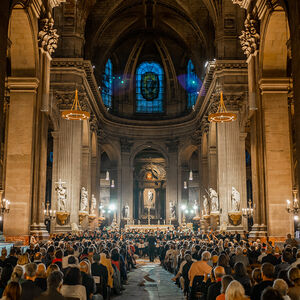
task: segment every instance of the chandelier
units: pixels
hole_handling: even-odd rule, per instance
[[[90,113],[82,110],[78,99],[78,90],[76,89],[75,93],[75,97],[71,110],[67,110],[63,111],[61,115],[63,119],[70,120],[86,120],[90,118]]]
[[[209,115],[207,119],[211,122],[219,123],[228,122],[232,122],[236,120],[237,119],[237,115],[236,114],[232,112],[228,112],[225,106],[223,98],[223,94],[221,91],[220,97],[220,101],[217,112]]]
[[[300,213],[299,200],[297,198],[297,193],[298,191],[296,189],[292,191],[294,196],[293,202],[292,204],[290,200],[286,200],[287,202],[287,209],[286,207],[287,212],[295,215],[296,216]]]

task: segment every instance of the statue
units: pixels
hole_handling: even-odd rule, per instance
[[[218,195],[216,191],[214,189],[210,188],[209,190],[209,194],[211,205],[211,212],[218,212],[219,210]]]
[[[231,207],[232,211],[237,212],[241,211],[240,210],[240,193],[233,187],[232,186],[231,201]]]
[[[221,225],[220,228],[220,232],[226,232],[227,230],[227,222],[224,221]]]
[[[91,215],[95,215],[96,213],[96,208],[97,202],[95,197],[93,193],[92,196],[91,203],[91,207],[90,211]]]
[[[86,187],[82,187],[81,190],[81,198],[80,207],[80,211],[85,212],[89,211],[88,210],[88,191],[84,188]]]
[[[174,202],[170,202],[169,207],[170,205],[170,215],[171,219],[175,219],[176,217],[176,207]]]
[[[123,217],[124,219],[128,219],[129,217],[129,206],[127,202],[126,204],[123,208]]]
[[[153,197],[153,192],[150,190],[148,190],[148,204],[151,208],[152,205]]]
[[[204,200],[203,201],[204,215],[209,215],[209,203],[207,198],[206,195],[203,195]]]
[[[60,178],[58,185],[55,190],[56,190],[57,194],[57,210],[60,211],[66,211],[66,201],[67,197],[66,193],[66,189],[67,188],[63,187],[63,183]]]

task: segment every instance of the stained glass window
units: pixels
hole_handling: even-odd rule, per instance
[[[188,108],[192,108],[193,105],[195,105],[197,99],[199,86],[199,80],[196,74],[194,65],[193,64],[191,60],[189,60],[187,66],[186,86],[187,96],[188,100],[187,102],[187,106]]]
[[[159,113],[163,112],[163,105],[164,83],[164,72],[162,67],[156,62],[142,62],[138,67],[136,71],[136,113]]]
[[[103,76],[102,87],[102,96],[103,102],[106,107],[112,107],[112,103],[113,87],[113,80],[112,63],[110,59],[109,58],[106,64],[105,69]]]

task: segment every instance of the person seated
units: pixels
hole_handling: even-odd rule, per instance
[[[281,262],[280,263],[276,265],[275,270],[275,278],[276,278],[281,270],[285,270],[289,268],[290,266],[290,262],[292,258],[292,254],[291,253],[287,251],[283,251],[281,258]]]
[[[36,275],[35,284],[39,287],[44,291],[46,291],[47,287],[46,272],[45,264],[41,263],[39,265],[38,263]]]
[[[55,257],[52,261],[52,265],[53,264],[59,265],[57,266],[61,269],[59,270],[62,270],[62,261],[63,253],[61,249],[59,249],[55,251]]]
[[[247,273],[247,271],[244,264],[241,262],[237,262],[234,266],[234,279],[240,282],[243,286],[245,290],[246,295],[250,295],[251,289],[251,284],[250,279]]]
[[[105,300],[107,297],[108,274],[108,271],[106,267],[100,263],[100,255],[96,253],[93,257],[94,262],[91,266],[91,274],[93,277],[96,284],[96,293],[102,295]]]
[[[212,283],[209,287],[207,293],[207,300],[215,300],[221,293],[221,284],[222,278],[225,274],[225,270],[223,267],[219,266],[213,270],[215,279],[215,283]]]
[[[230,275],[225,275],[222,277],[221,286],[221,291],[220,289],[221,294],[217,296],[216,300],[225,300],[225,293],[229,284],[234,280],[232,276]]]
[[[288,294],[291,299],[292,300],[299,300],[300,298],[300,269],[298,268],[290,268],[288,272],[288,277],[293,286],[289,288]]]
[[[42,293],[42,289],[35,284],[36,275],[37,269],[37,265],[34,263],[30,263],[25,266],[25,272],[24,276],[25,280],[22,284],[21,286],[22,290],[21,296],[21,300],[31,300],[37,297]]]
[[[70,297],[77,298],[80,300],[87,300],[86,295],[86,290],[85,288],[82,284],[82,277],[81,272],[78,267],[69,267],[65,273],[63,285],[61,289],[61,294],[66,297]]]
[[[290,297],[287,295],[289,287],[288,286],[286,282],[282,279],[277,279],[274,281],[273,288],[277,290],[283,298],[285,300],[290,300]]]
[[[194,286],[193,285],[194,277],[197,276],[203,276],[206,274],[210,274],[212,267],[208,265],[209,260],[210,262],[211,255],[208,251],[204,251],[201,256],[201,260],[199,261],[197,261],[192,264],[188,274],[189,274],[190,287]]]
[[[21,287],[19,283],[17,282],[10,282],[6,287],[3,293],[3,297],[0,299],[7,300],[19,300],[21,296]]]
[[[264,289],[273,285],[274,273],[274,269],[275,269],[273,265],[269,263],[264,263],[261,268],[262,274],[262,282],[259,283],[253,287],[251,294],[251,300],[260,300],[261,295]]]
[[[82,285],[85,287],[86,291],[86,298],[89,299],[95,299],[97,295],[93,295],[96,293],[96,287],[95,282],[92,276],[90,275],[89,270],[89,266],[86,260],[84,260],[80,262],[80,269],[82,277]],[[97,298],[99,298],[98,296]],[[102,300],[102,297],[101,298]]]
[[[245,294],[245,291],[243,287],[238,281],[234,280],[231,282],[230,282],[226,290],[225,295],[225,299],[228,300],[246,300],[247,298]]]
[[[39,297],[35,298],[35,300],[65,300],[66,298],[60,293],[63,283],[63,273],[60,271],[54,271],[48,276],[47,281],[47,290],[40,295]]]
[[[283,300],[283,298],[279,292],[279,291],[271,287],[267,287],[262,293],[261,296],[261,300]]]

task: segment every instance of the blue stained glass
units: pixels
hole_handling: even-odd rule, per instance
[[[141,113],[159,113],[163,112],[163,106],[164,84],[164,72],[162,67],[158,63],[154,62],[142,62],[138,67],[136,71],[136,112]]]
[[[188,97],[187,106],[188,108],[192,108],[193,105],[195,105],[198,95],[199,81],[195,71],[195,68],[191,60],[189,60],[187,66],[186,86],[187,96]]]
[[[110,59],[108,59],[108,60],[105,67],[105,71],[103,76],[102,85],[102,94],[101,92],[103,102],[105,106],[111,108],[112,106],[113,85],[113,78],[114,80],[112,69],[112,63]]]

